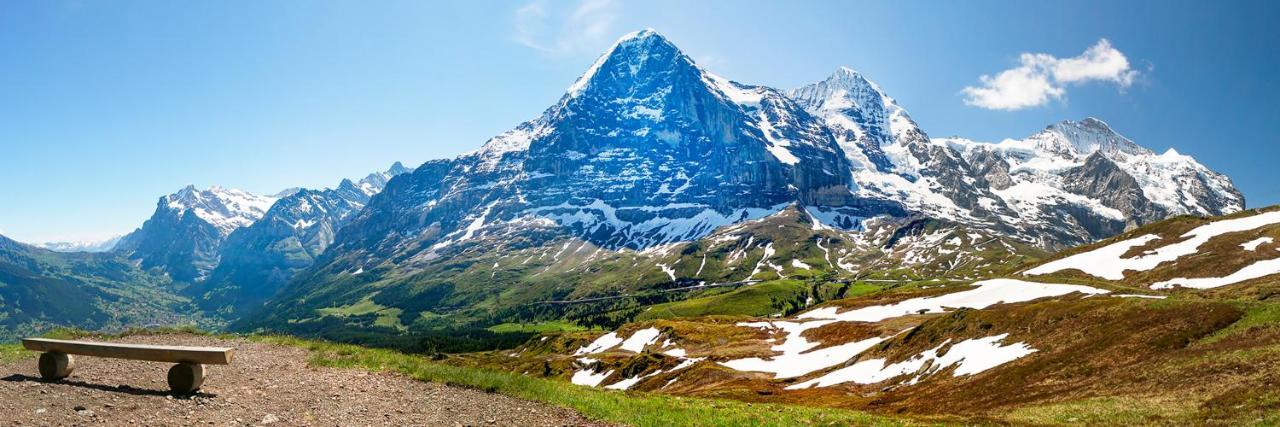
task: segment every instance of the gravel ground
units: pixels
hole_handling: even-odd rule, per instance
[[[171,396],[165,379],[169,364],[83,357],[77,357],[75,373],[65,380],[49,383],[40,380],[33,352],[31,358],[0,366],[0,423],[7,425],[209,425],[220,426],[273,424],[279,426],[309,425],[542,426],[604,426],[571,410],[482,391],[416,381],[400,375],[307,366],[307,350],[242,341],[183,335],[132,336],[120,341],[144,344],[234,347],[237,353],[230,366],[208,366],[204,388],[193,397]]]

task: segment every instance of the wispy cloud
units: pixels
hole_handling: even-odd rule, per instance
[[[574,4],[567,2],[554,2],[547,0],[536,0],[522,6],[515,11],[515,31],[514,40],[523,45],[552,55],[566,55],[597,47],[596,45],[612,36],[613,24],[616,20],[618,7],[614,0],[582,0]]]
[[[1081,84],[1093,81],[1114,83],[1123,90],[1132,84],[1138,75],[1137,71],[1132,69],[1126,56],[1104,38],[1078,56],[1069,58],[1059,58],[1045,53],[1022,53],[1019,66],[1000,72],[994,76],[986,75],[980,76],[981,85],[965,87],[962,92],[965,96],[964,102],[968,105],[989,109],[1010,111],[1045,105],[1052,100],[1064,98],[1068,84]]]

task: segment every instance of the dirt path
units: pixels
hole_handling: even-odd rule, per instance
[[[242,341],[183,335],[132,336],[124,340],[131,343],[235,347],[237,352],[232,366],[208,366],[206,383],[200,393],[192,397],[169,396],[165,380],[168,364],[79,357],[74,375],[63,381],[49,384],[38,379],[34,353],[26,360],[0,365],[0,419],[7,425],[213,425],[217,426],[273,424],[279,426],[310,425],[378,425],[479,426],[498,425],[527,426],[602,425],[570,410],[471,389],[415,381],[389,372],[375,374],[354,370],[309,367],[306,363],[307,350]]]

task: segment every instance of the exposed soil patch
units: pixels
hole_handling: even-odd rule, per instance
[[[71,377],[59,382],[45,382],[39,379],[34,354],[28,359],[0,365],[0,417],[6,425],[264,425],[424,425],[439,426],[470,425],[551,426],[574,425],[585,426],[604,425],[570,410],[472,389],[422,382],[395,374],[307,366],[307,350],[238,340],[228,340],[186,335],[131,336],[120,341],[147,344],[235,347],[235,359],[230,366],[208,366],[204,388],[195,396],[175,396],[168,393],[165,377],[169,364],[83,357],[77,357],[77,368]]]

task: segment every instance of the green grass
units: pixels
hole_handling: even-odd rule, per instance
[[[544,321],[546,322],[526,323],[503,323],[486,328],[490,331],[497,333],[515,333],[520,332],[537,333],[560,332],[573,332],[586,330],[586,328],[567,321]]]
[[[21,359],[24,357],[29,355],[19,344],[5,344],[0,346],[0,363],[4,363]]]
[[[372,301],[372,297],[361,300],[354,304],[343,306],[318,309],[317,312],[323,316],[345,317],[352,316],[358,316],[368,314],[374,314],[378,317],[374,322],[374,326],[380,326],[393,328],[401,330],[408,330],[400,320],[400,316],[404,311],[399,308],[389,308]]]
[[[715,315],[767,316],[783,311],[781,307],[775,307],[775,301],[792,300],[804,301],[809,286],[805,283],[795,280],[773,280],[738,288],[728,292],[697,298],[655,305],[639,314],[636,321]]]
[[[1135,425],[1150,424],[1157,420],[1167,420],[1171,414],[1182,414],[1194,411],[1195,403],[1177,402],[1164,402],[1147,399],[1105,397],[1019,408],[1010,411],[1005,419],[1014,423],[1066,425]]]
[[[252,338],[267,343],[305,348],[312,352],[310,363],[321,366],[397,372],[415,379],[478,389],[574,409],[589,417],[615,423],[640,426],[780,426],[813,425],[918,425],[924,422],[907,419],[892,418],[849,410],[683,397],[636,392],[609,391],[578,386],[561,381],[536,378],[505,372],[440,364],[422,357],[381,349],[372,349],[351,345],[316,342],[287,337],[263,337]]]
[[[1244,317],[1229,326],[1218,331],[1202,339],[1201,342],[1207,344],[1219,341],[1230,336],[1247,331],[1256,327],[1275,327],[1280,326],[1280,304],[1268,303],[1254,303],[1246,307]]]

